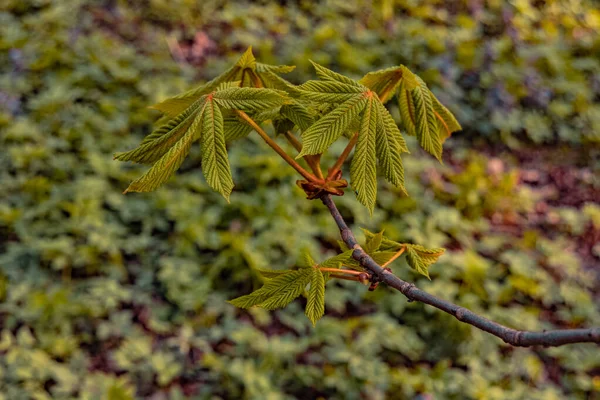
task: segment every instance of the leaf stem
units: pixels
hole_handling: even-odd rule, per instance
[[[248,123],[261,137],[272,149],[276,152],[291,166],[306,179],[311,182],[319,182],[321,181],[301,166],[280,147],[275,141],[271,139],[265,131],[250,117],[243,111],[239,110],[235,110],[239,117]]]
[[[343,164],[356,144],[358,137],[358,132],[356,132],[350,140],[342,153],[337,160],[333,167],[329,171],[327,178],[332,179],[341,168]]]
[[[359,271],[342,269],[334,268],[319,267],[319,269],[323,272],[342,273],[352,275],[359,275],[365,273]]]
[[[405,247],[402,247],[395,255],[386,262],[380,266],[383,268],[387,267],[390,264],[399,257],[405,252]]]

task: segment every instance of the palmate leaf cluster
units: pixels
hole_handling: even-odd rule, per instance
[[[325,286],[330,277],[330,271],[324,272],[319,268],[338,269],[342,272],[342,267],[349,270],[367,272],[352,256],[353,252],[340,240],[339,244],[342,252],[319,263],[315,261],[308,251],[303,251],[297,269],[278,270],[258,268],[254,268],[265,280],[264,285],[259,289],[251,293],[229,301],[232,305],[245,309],[253,307],[258,307],[270,310],[284,307],[300,296],[306,297],[305,313],[314,326],[325,313]],[[409,266],[418,273],[430,278],[428,268],[437,261],[446,251],[442,248],[428,248],[415,244],[396,242],[384,236],[383,231],[376,233],[363,229],[367,241],[361,248],[380,265],[387,265],[398,257],[398,253],[406,255],[406,261]]]
[[[305,294],[306,300],[305,314],[314,325],[324,315],[325,307],[325,286],[328,274],[321,271],[318,267],[325,266],[331,268],[340,268],[341,260],[337,261],[335,257],[326,261],[320,265],[316,264],[308,252],[304,251],[297,270],[278,270],[256,269],[266,280],[265,284],[259,289],[247,295],[228,301],[233,305],[245,309],[255,306],[270,310],[284,307],[300,296]]]
[[[232,67],[205,84],[152,106],[164,113],[160,126],[131,151],[115,154],[115,160],[152,164],[151,169],[130,184],[126,191],[151,191],[163,184],[178,169],[196,141],[200,143],[202,158],[202,169],[208,185],[228,199],[234,186],[226,146],[227,142],[245,137],[253,130],[252,126],[240,118],[239,111],[246,112],[257,124],[270,120],[278,133],[284,133],[296,127],[301,131],[302,147],[298,157],[322,154],[341,136],[354,137],[356,146],[350,168],[350,180],[358,200],[372,212],[376,204],[378,170],[385,179],[406,194],[401,153],[408,153],[408,148],[400,130],[384,104],[397,92],[403,125],[408,134],[415,135],[424,149],[441,160],[443,140],[461,127],[454,117],[435,97],[420,78],[403,66],[373,72],[356,81],[314,63],[319,80],[310,80],[298,86],[294,86],[278,75],[294,70],[294,66],[274,66],[257,62],[250,47]]]
[[[261,115],[270,120],[270,112],[289,101],[285,92],[275,89],[264,88],[263,86],[275,86],[279,79],[275,72],[289,72],[294,67],[265,65],[256,63],[250,48],[235,65],[215,79],[199,87],[164,101],[151,107],[163,112],[169,120],[145,138],[137,148],[130,151],[115,154],[114,158],[121,161],[131,161],[153,165],[151,169],[130,184],[125,192],[135,191],[142,192],[154,190],[165,182],[178,169],[189,152],[192,144],[196,141],[200,142],[202,157],[202,169],[207,182],[211,188],[220,193],[228,200],[234,186],[226,148],[226,141],[246,136],[252,130],[234,116],[233,110],[241,110],[253,115],[258,115],[257,121],[261,121]],[[247,87],[252,83],[263,88]]]

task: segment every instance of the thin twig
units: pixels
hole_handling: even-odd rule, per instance
[[[512,345],[525,347],[537,345],[550,346],[559,346],[564,344],[590,342],[600,344],[600,328],[555,330],[541,332],[523,331],[512,329],[490,320],[462,307],[436,297],[418,288],[413,284],[402,280],[376,263],[360,246],[337,208],[330,195],[325,195],[320,198],[333,217],[340,231],[341,236],[344,242],[349,248],[354,249],[353,256],[362,266],[373,274],[381,281],[398,290],[411,301],[418,301],[435,307],[453,316],[458,320],[476,327],[493,335]]]
[[[236,113],[254,129],[273,150],[275,150],[283,159],[306,179],[311,182],[319,182],[321,181],[312,174],[307,171],[301,166],[280,147],[275,141],[271,139],[265,131],[251,118],[244,112],[236,109]]]
[[[352,137],[343,151],[332,168],[329,171],[328,176],[328,180],[334,177],[336,173],[340,170],[343,164],[356,144],[358,137],[358,131]]]

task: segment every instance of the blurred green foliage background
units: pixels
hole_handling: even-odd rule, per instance
[[[420,74],[466,129],[448,141],[443,166],[409,142],[412,154],[404,157],[410,199],[384,185],[373,219],[351,194],[338,200],[342,211],[356,227],[383,229],[394,239],[450,249],[431,270],[431,282],[416,275],[398,261],[394,271],[424,289],[508,325],[530,330],[600,326],[600,14],[593,0],[429,1],[359,0],[293,1],[131,0],[3,0],[0,15],[0,399],[295,399],[600,399],[600,358],[597,346],[586,344],[546,349],[515,349],[434,309],[406,301],[403,295],[383,287],[371,293],[359,284],[332,282],[328,285],[326,315],[314,330],[303,314],[300,300],[280,312],[241,311],[224,302],[262,285],[253,267],[285,268],[294,264],[302,247],[324,257],[337,252],[335,225],[320,203],[308,201],[294,184],[296,175],[255,136],[230,146],[236,186],[229,205],[209,190],[198,170],[200,160],[197,147],[171,182],[155,193],[122,196],[121,191],[145,168],[111,161],[113,152],[133,148],[150,129],[158,115],[146,107],[214,76],[251,44],[261,62],[298,65],[289,78],[296,83],[313,76],[308,58],[356,78],[371,70],[403,63]]]

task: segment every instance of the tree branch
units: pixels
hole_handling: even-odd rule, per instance
[[[376,279],[398,290],[411,301],[418,301],[435,307],[453,316],[460,321],[469,324],[498,337],[508,344],[525,347],[537,345],[550,346],[558,346],[566,344],[587,342],[600,343],[600,328],[555,330],[541,332],[523,331],[512,329],[490,320],[462,307],[436,297],[418,288],[413,284],[402,280],[376,263],[360,246],[337,208],[330,195],[323,195],[321,200],[329,210],[339,229],[344,242],[350,249],[354,249],[353,256],[362,266],[374,275]]]

